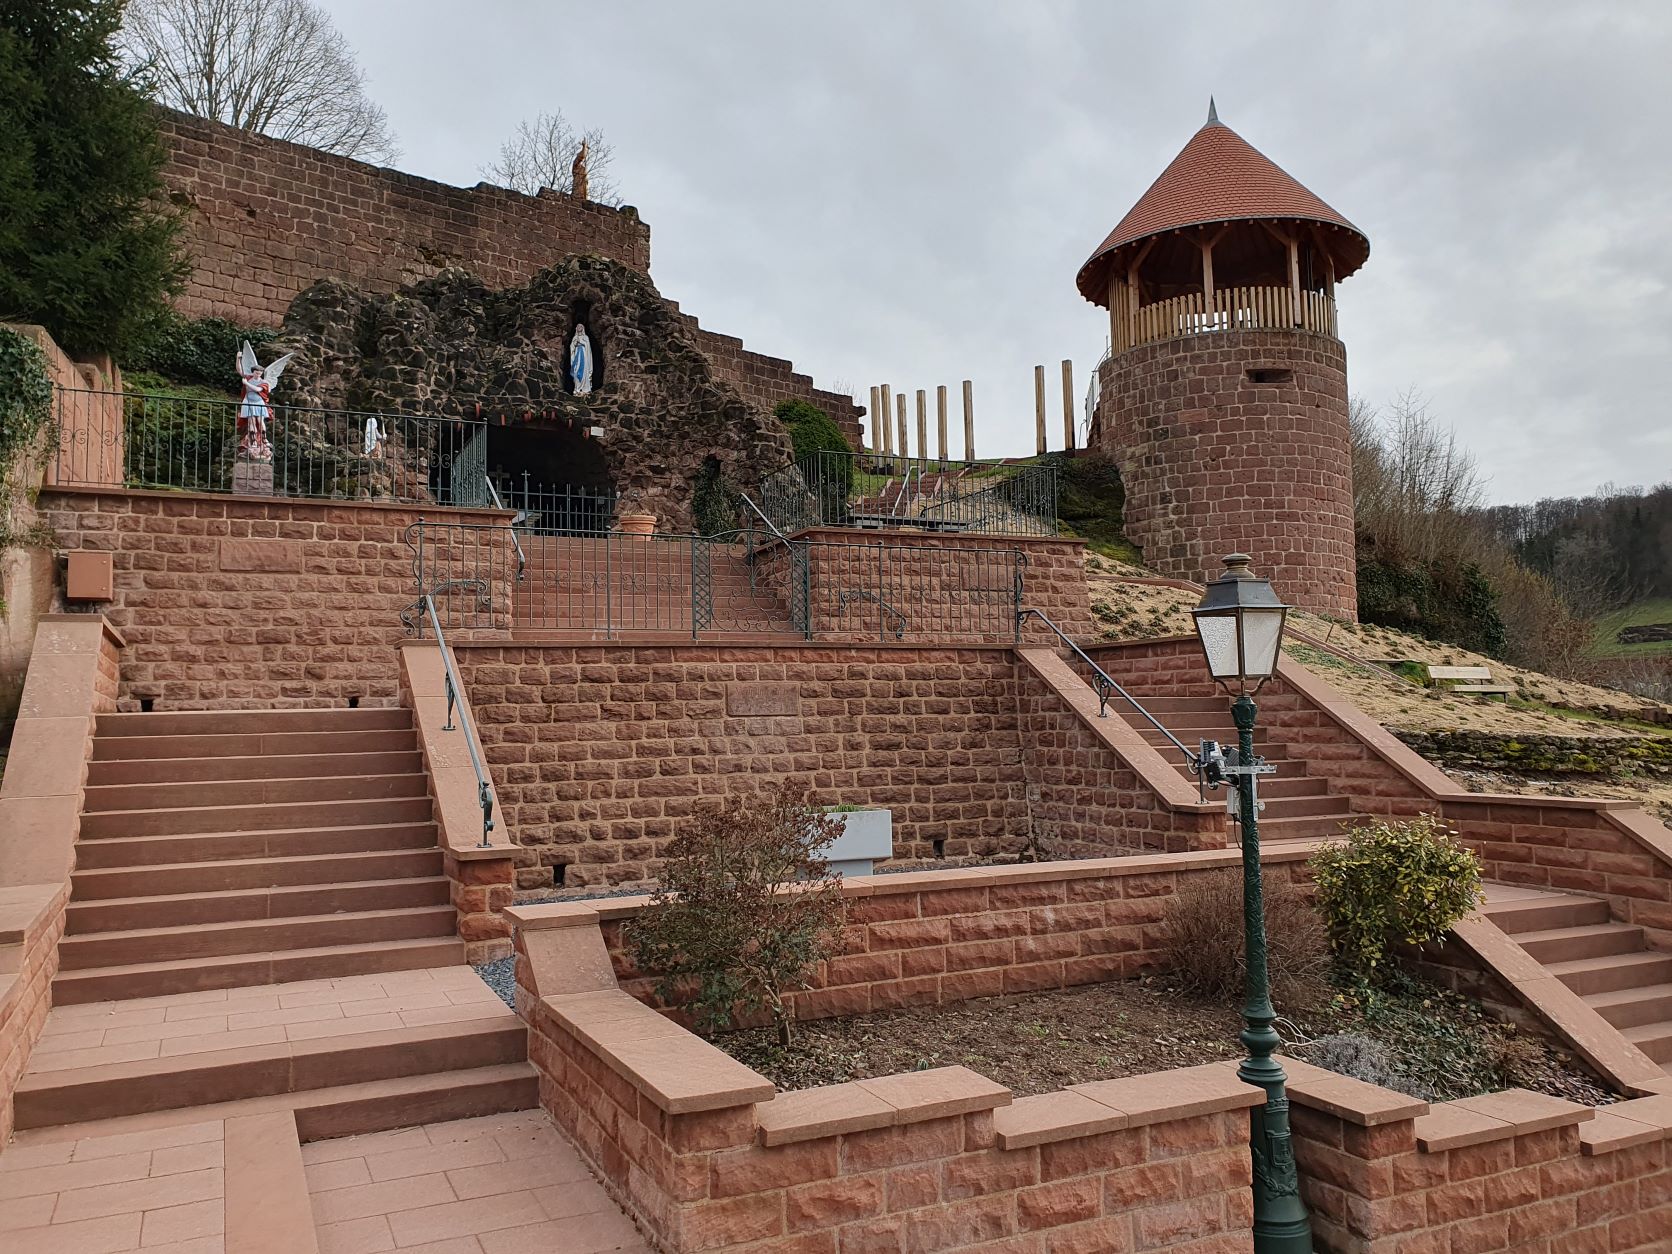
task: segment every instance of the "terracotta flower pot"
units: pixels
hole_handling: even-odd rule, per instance
[[[652,534],[657,520],[655,515],[646,513],[624,513],[619,517],[618,528],[623,535],[635,537],[647,537]]]

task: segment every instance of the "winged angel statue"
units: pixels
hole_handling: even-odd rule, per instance
[[[267,423],[271,413],[271,393],[294,354],[286,354],[262,368],[249,342],[245,340],[235,365],[242,381],[242,399],[238,410],[239,458],[252,461],[271,462],[274,452],[268,438]]]

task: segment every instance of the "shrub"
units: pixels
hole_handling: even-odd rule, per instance
[[[1246,965],[1244,957],[1242,877],[1239,871],[1226,870],[1186,877],[1164,907],[1165,949],[1171,970],[1187,990],[1218,999],[1233,997],[1242,992]],[[1268,963],[1275,1002],[1287,1010],[1299,1012],[1317,1006],[1328,994],[1329,944],[1321,920],[1298,887],[1286,879],[1272,879],[1264,882],[1264,905],[1268,943]]]
[[[816,965],[836,952],[846,914],[839,879],[818,852],[842,833],[842,821],[807,803],[803,795],[788,788],[773,798],[756,795],[734,798],[722,808],[698,811],[673,840],[662,878],[648,908],[626,928],[626,941],[635,964],[658,977],[658,993],[667,1003],[689,1010],[699,1031],[706,1034],[731,1026],[741,1013],[768,1012],[785,1047],[790,1043],[790,1017],[785,995],[791,988],[805,988]]]
[[[167,382],[163,390],[172,395],[188,394],[186,388],[209,388],[219,394],[237,396],[241,390],[235,363],[242,344],[246,340],[258,351],[277,337],[277,332],[271,328],[241,325],[225,319],[209,317],[193,320],[171,312],[158,319],[142,342],[124,357],[123,365],[129,370],[149,372]]]
[[[783,401],[775,407],[774,414],[791,434],[795,459],[799,460],[819,451],[852,453],[851,446],[839,427],[826,412],[809,402],[798,400]]]
[[[1345,963],[1365,977],[1376,975],[1391,944],[1416,944],[1438,940],[1482,901],[1480,859],[1435,815],[1423,815],[1411,820],[1368,823],[1350,830],[1344,843],[1331,845],[1316,853],[1310,863],[1317,890],[1317,902],[1336,950]]]
[[[1377,1040],[1359,1033],[1343,1032],[1319,1037],[1306,1046],[1303,1052],[1306,1060],[1316,1066],[1372,1084],[1402,1092],[1410,1092],[1410,1081],[1394,1066],[1387,1045]]]

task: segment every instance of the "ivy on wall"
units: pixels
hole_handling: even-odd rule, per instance
[[[44,444],[53,427],[52,388],[45,355],[34,341],[8,328],[0,327],[0,550],[26,543],[39,543],[42,539],[31,529],[16,529],[14,522],[25,487],[24,468]],[[4,613],[4,601],[0,598],[0,613]]]

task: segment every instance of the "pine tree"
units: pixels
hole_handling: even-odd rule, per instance
[[[165,156],[151,105],[123,72],[112,41],[121,23],[123,0],[7,0],[0,8],[0,316],[39,322],[71,350],[122,352],[140,340],[181,288],[189,268],[179,247],[180,222],[167,201],[160,174]]]

